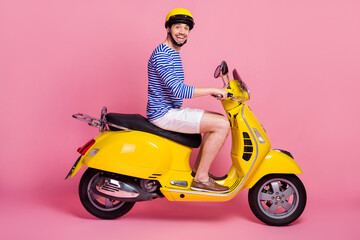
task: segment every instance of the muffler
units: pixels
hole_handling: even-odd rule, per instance
[[[98,195],[106,198],[115,200],[120,201],[132,202],[139,201],[147,201],[159,197],[159,195],[155,193],[150,193],[143,190],[133,181],[124,177],[118,176],[115,178],[110,178],[104,175],[100,177],[94,181],[90,188],[92,192]]]

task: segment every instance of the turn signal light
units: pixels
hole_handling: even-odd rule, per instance
[[[86,143],[83,147],[78,148],[77,152],[78,152],[82,155],[84,155],[90,148],[95,142],[94,138],[93,140],[92,138],[90,141]]]
[[[258,130],[259,129],[253,128],[254,132],[260,143],[264,144],[265,142],[264,138],[262,136]]]

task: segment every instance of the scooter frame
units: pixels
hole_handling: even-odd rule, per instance
[[[102,132],[95,140],[95,144],[86,150],[74,166],[68,177],[74,176],[79,169],[84,165],[93,168],[128,176],[158,181],[161,186],[160,191],[169,201],[227,201],[233,198],[244,188],[250,188],[263,177],[269,174],[279,173],[286,174],[299,174],[303,172],[293,159],[292,156],[285,151],[279,150],[270,150],[271,145],[265,131],[248,106],[245,103],[235,100],[240,95],[233,90],[235,97],[222,102],[230,122],[233,142],[231,152],[231,156],[233,164],[228,173],[226,178],[216,182],[230,187],[230,191],[225,194],[191,191],[190,186],[192,180],[191,171],[188,160],[192,150],[191,148],[165,139],[152,134],[139,131],[135,131],[107,122],[104,117],[108,111],[103,107],[101,120],[82,114],[76,114],[72,117],[88,122],[91,125],[99,127]],[[150,155],[136,154],[125,164],[121,164],[124,157],[111,151],[105,156],[94,158],[91,151],[108,145],[121,146],[128,144],[135,146],[139,139],[144,139],[161,149],[171,149],[172,155],[176,157],[170,161],[172,165],[165,166],[162,160],[150,159],[146,159]],[[120,129],[123,131],[107,131],[104,125],[109,125]],[[230,88],[235,90],[238,83],[234,80],[230,82]],[[166,154],[157,154],[155,158],[167,158]],[[136,168],[129,162],[137,160]],[[120,144],[114,145],[119,139],[123,139]],[[242,96],[241,99],[248,98],[248,96]],[[251,158],[247,159],[250,153]],[[118,162],[111,159],[118,159]],[[145,158],[145,162],[140,160]]]
[[[171,201],[186,201],[219,202],[231,200],[244,188],[249,188],[249,203],[252,211],[260,220],[270,225],[282,226],[293,222],[300,216],[306,205],[306,192],[302,182],[294,175],[303,173],[289,152],[277,149],[271,150],[271,144],[264,129],[245,102],[250,99],[249,90],[234,69],[233,73],[235,80],[229,81],[226,62],[222,62],[215,72],[223,78],[226,74],[228,81],[227,89],[229,93],[228,98],[222,102],[231,126],[232,143],[231,154],[232,164],[226,176],[215,181],[230,188],[228,193],[215,193],[191,190],[190,186],[193,180],[192,171],[189,165],[189,158],[193,148],[153,133],[129,128],[107,121],[107,110],[105,106],[102,110],[100,119],[79,113],[72,116],[91,125],[100,128],[100,134],[77,150],[81,155],[71,169],[66,178],[74,176],[83,165],[88,167],[81,180],[79,189],[80,197],[85,208],[92,214],[101,218],[116,218],[128,212],[136,201],[145,201],[160,197],[164,197]],[[96,208],[92,210],[91,203],[86,200],[90,191],[98,196],[126,203],[112,214],[106,210],[102,212]],[[285,215],[281,212],[276,216],[278,207],[282,207],[288,211]],[[92,183],[92,174],[99,175]],[[294,191],[294,206],[290,203]],[[148,182],[150,187],[145,186]]]

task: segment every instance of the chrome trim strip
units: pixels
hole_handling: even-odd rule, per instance
[[[171,185],[182,187],[187,187],[188,186],[188,182],[186,181],[170,181]]]
[[[125,127],[120,126],[112,123],[110,123],[106,121],[105,123],[110,126],[120,129],[127,131],[132,131],[132,130]]]
[[[209,193],[192,191],[173,190],[169,189],[169,192],[174,192],[191,194],[202,195],[212,196],[227,197],[232,195],[238,192],[247,178],[253,167],[257,159],[258,155],[258,145],[257,140],[254,136],[254,135],[244,115],[244,112],[245,104],[243,104],[243,107],[241,111],[242,112],[242,116],[253,138],[254,139],[255,139],[256,147],[256,151],[255,158],[249,170],[245,176],[242,180],[238,187],[236,188],[234,192],[228,194],[224,194],[214,193],[213,194]]]
[[[240,102],[244,99],[246,95],[245,91],[241,88],[239,89],[241,89],[243,93],[243,97],[239,100],[238,101],[237,97],[233,97],[232,100]]]

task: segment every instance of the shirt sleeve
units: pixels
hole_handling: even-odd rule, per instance
[[[172,62],[172,60],[168,54],[164,52],[159,52],[156,57],[154,61],[154,66],[155,64],[156,71],[175,97],[182,98],[193,98],[194,88],[193,86],[185,85],[178,76],[175,71],[174,66]]]

